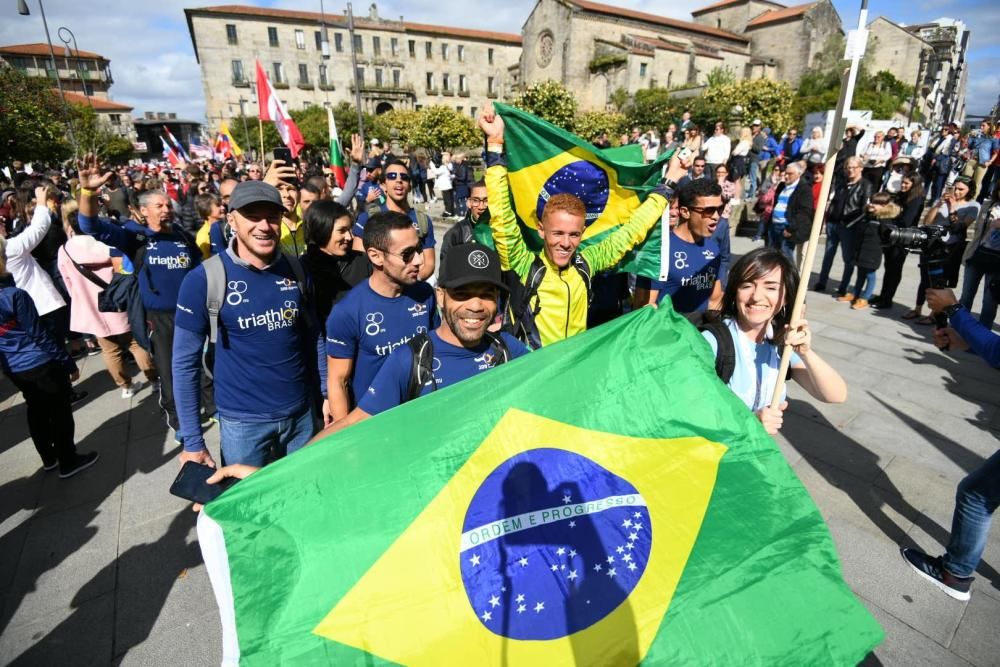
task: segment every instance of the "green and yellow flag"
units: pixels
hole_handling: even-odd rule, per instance
[[[530,230],[537,229],[544,205],[554,194],[567,193],[580,197],[586,208],[586,227],[580,247],[600,241],[618,226],[624,224],[659,182],[664,167],[671,154],[665,154],[651,164],[645,165],[640,145],[630,145],[602,150],[581,138],[529,113],[495,102],[495,109],[505,122],[505,148],[512,201],[527,243],[536,253],[541,251],[540,238]],[[636,273],[655,279],[660,278],[661,226],[656,225],[645,242],[628,253],[619,265],[619,270]]]
[[[882,630],[845,585],[827,527],[799,480],[753,415],[716,377],[710,348],[692,326],[667,307],[645,309],[369,419],[253,474],[207,506],[199,521],[199,537],[223,617],[225,662],[252,665],[635,665],[855,665],[882,639]]]

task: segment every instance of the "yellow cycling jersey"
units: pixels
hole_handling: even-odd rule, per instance
[[[291,230],[283,217],[281,224],[281,231],[279,243],[281,251],[294,257],[298,257],[304,254],[306,250],[306,245],[304,235],[305,228],[303,222],[300,220],[295,230]]]
[[[534,319],[542,345],[547,345],[580,333],[586,329],[588,306],[587,286],[579,271],[571,264],[561,269],[543,252],[539,256],[545,266],[545,275],[538,287],[536,299],[532,303],[532,310],[537,313]],[[511,204],[506,165],[493,163],[486,172],[491,228],[503,270],[513,270],[524,284],[536,256],[530,251],[524,241]],[[621,225],[598,243],[588,246],[579,252],[593,275],[617,265],[628,251],[643,240],[660,219],[667,204],[666,197],[653,192],[633,214],[627,223]]]

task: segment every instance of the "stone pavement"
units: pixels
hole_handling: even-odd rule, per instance
[[[994,529],[969,603],[953,601],[905,567],[897,546],[913,544],[937,554],[947,538],[957,482],[996,449],[1000,415],[1000,374],[969,354],[942,354],[929,343],[929,328],[899,320],[903,305],[891,313],[855,312],[827,295],[810,294],[808,310],[817,350],[843,374],[851,390],[845,405],[816,405],[794,386],[779,445],[827,520],[841,558],[845,579],[886,630],[886,639],[865,664],[906,665],[1000,665],[1000,529]],[[23,402],[6,379],[0,381],[0,665],[213,665],[221,656],[220,622],[198,549],[190,506],[166,492],[177,471],[178,447],[164,427],[148,387],[131,400],[122,400],[97,355],[83,361],[80,385],[90,396],[76,408],[76,433],[81,451],[98,450],[102,458],[92,470],[64,482],[43,471],[27,436]],[[897,302],[909,302],[916,290],[916,260],[910,259]],[[216,426],[206,432],[212,451],[219,449]],[[736,238],[734,252],[745,252],[754,244]]]

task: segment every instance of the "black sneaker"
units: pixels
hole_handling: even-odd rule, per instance
[[[824,292],[828,289],[826,283],[817,282],[811,289],[812,291],[817,292]]]
[[[71,393],[71,404],[75,404],[81,401],[86,398],[90,394],[85,390],[73,390]]]
[[[945,570],[939,557],[931,557],[917,549],[901,548],[900,552],[908,565],[922,577],[935,585],[952,598],[962,601],[967,601],[971,598],[970,589],[974,577],[958,577]]]
[[[50,463],[45,463],[43,460],[43,470],[47,472],[55,469],[58,465],[58,461],[56,459]]]
[[[83,471],[92,466],[99,458],[98,452],[89,452],[91,453],[77,455],[74,462],[70,467],[65,468],[60,464],[59,479],[65,479],[69,478]]]

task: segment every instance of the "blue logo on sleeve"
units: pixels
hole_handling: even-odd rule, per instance
[[[477,491],[466,514],[461,539],[460,566],[467,597],[479,621],[495,634],[519,640],[547,640],[561,638],[592,626],[616,609],[631,594],[646,568],[652,541],[649,514],[645,501],[632,484],[585,457],[562,449],[538,448],[513,456],[491,472]]]

